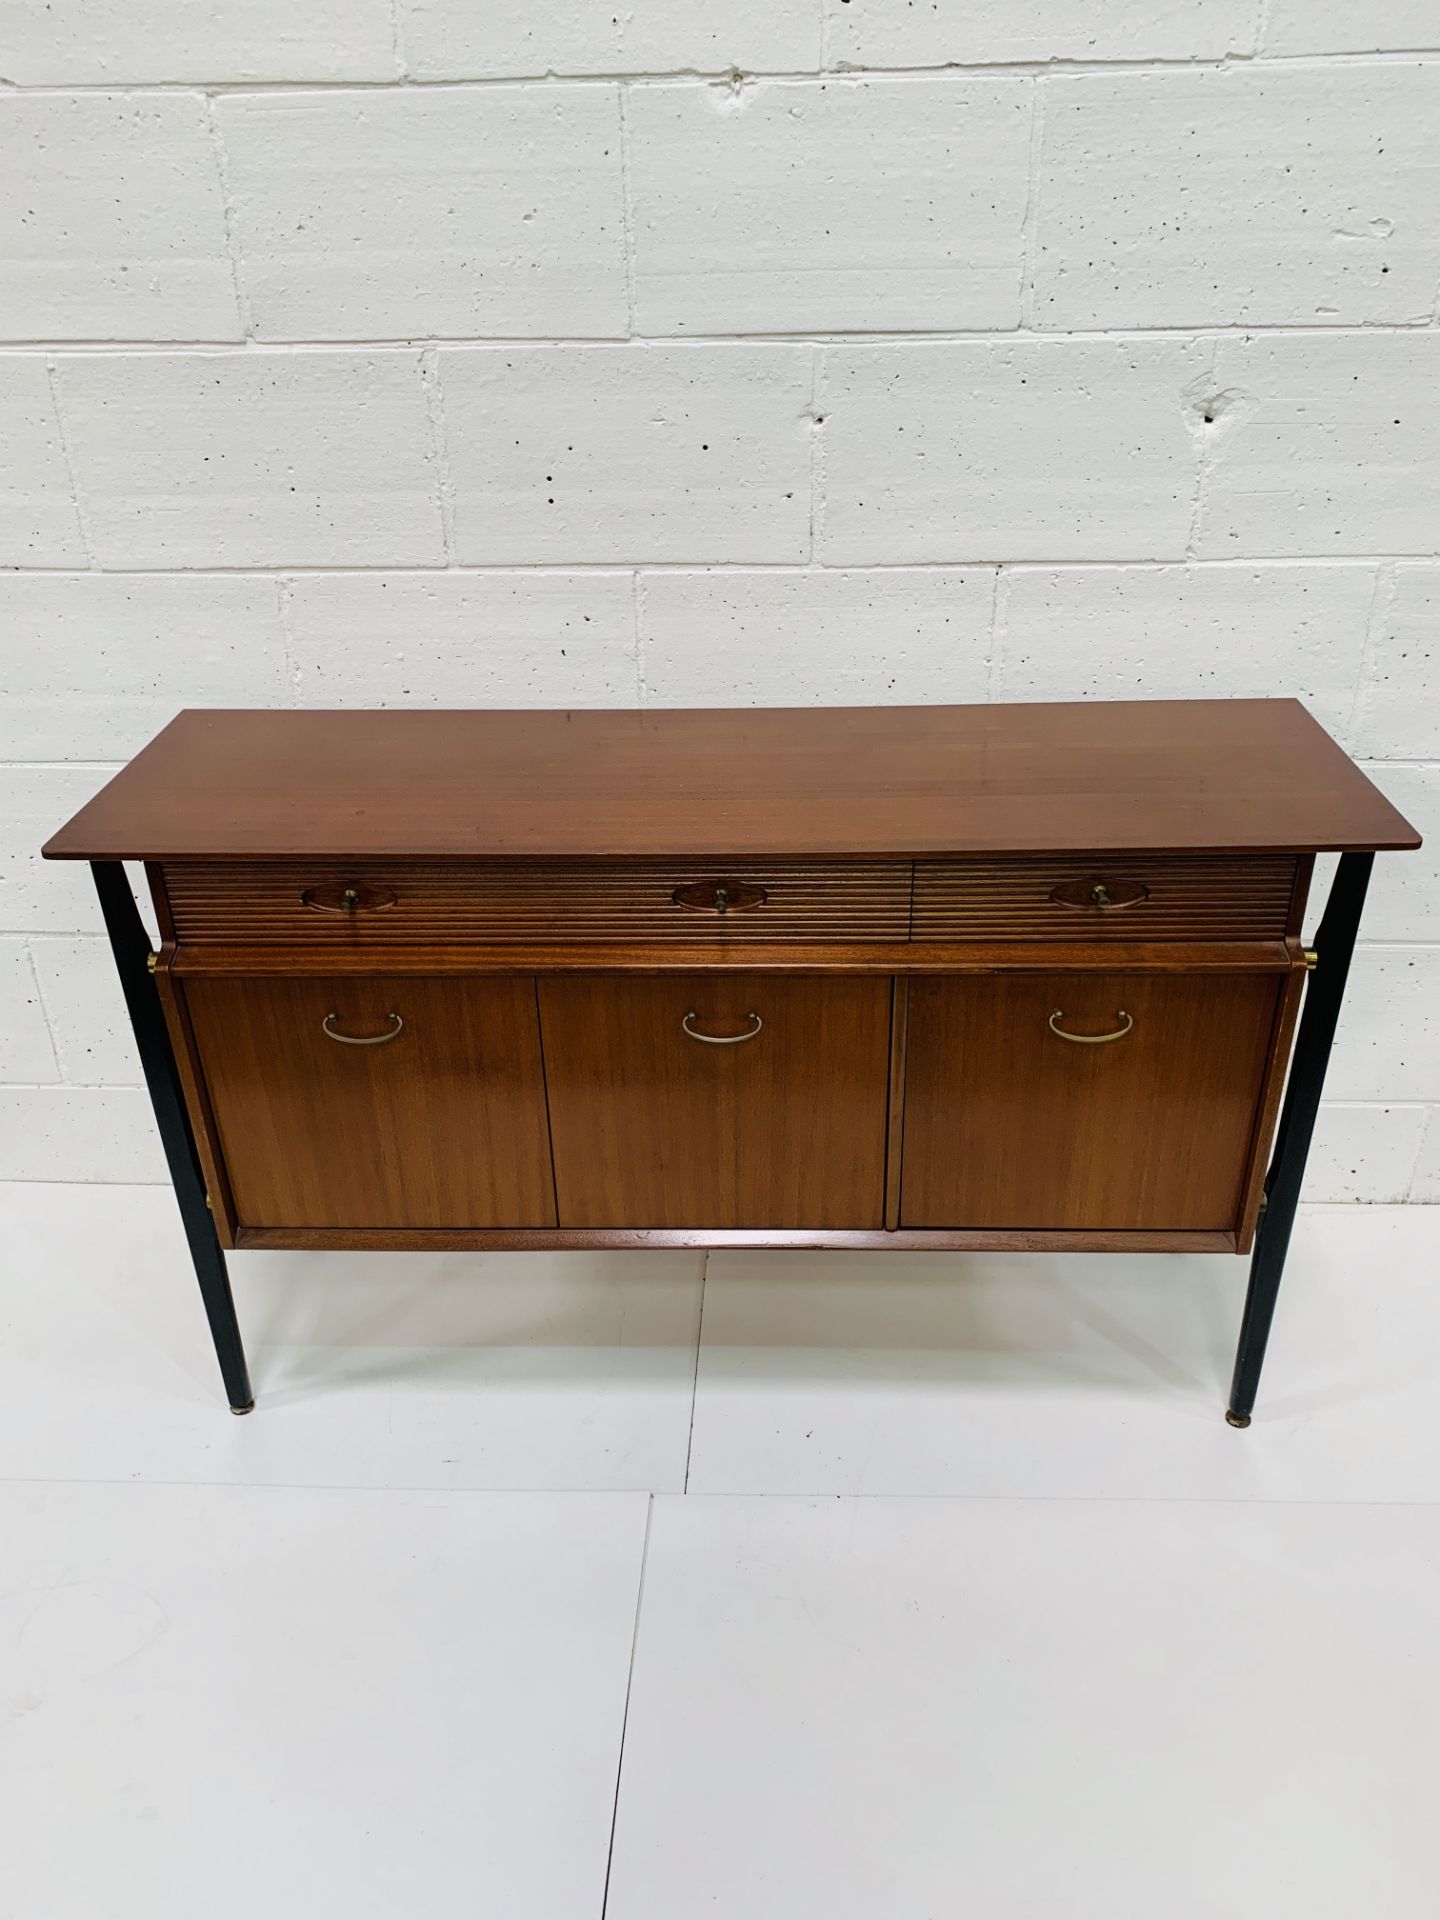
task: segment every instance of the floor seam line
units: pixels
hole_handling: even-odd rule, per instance
[[[617,1759],[612,1814],[599,1920],[606,1920],[609,1899],[628,1724],[642,1612],[655,1498],[653,1493],[647,1497],[646,1519],[637,1589],[634,1621]]]
[[[700,1281],[700,1300],[695,1347],[695,1363],[692,1381],[692,1396],[682,1494],[688,1495],[698,1394],[698,1377],[703,1341],[703,1325],[708,1279],[709,1249],[702,1255]]]

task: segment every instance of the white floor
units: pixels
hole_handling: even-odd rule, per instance
[[[1301,1216],[1255,1426],[1241,1435],[1221,1420],[1245,1266],[1228,1258],[711,1255],[441,1257],[234,1255],[232,1267],[260,1408],[242,1421],[225,1412],[171,1197],[163,1189],[0,1186],[0,1791],[0,1920],[479,1915],[506,1920],[1009,1920],[1208,1920],[1240,1910],[1275,1920],[1431,1920],[1436,1911],[1433,1799],[1440,1768],[1440,1209],[1320,1209]]]

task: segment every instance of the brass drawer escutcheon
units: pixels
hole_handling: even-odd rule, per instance
[[[1115,911],[1141,903],[1149,898],[1150,888],[1142,882],[1132,878],[1097,878],[1074,880],[1055,886],[1050,892],[1049,899],[1057,904],[1076,909],[1104,912]]]
[[[690,883],[676,888],[671,897],[676,905],[694,911],[718,913],[753,911],[764,905],[768,897],[765,888],[745,882],[728,880]]]
[[[348,883],[334,882],[308,888],[300,895],[303,905],[315,912],[352,914],[387,909],[397,904],[397,893],[391,888],[356,882]]]

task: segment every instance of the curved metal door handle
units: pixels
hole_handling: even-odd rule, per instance
[[[1057,1010],[1050,1016],[1048,1024],[1051,1031],[1064,1040],[1079,1044],[1103,1044],[1119,1040],[1130,1032],[1134,1023],[1132,1017],[1123,1010],[1117,1010],[1117,1018],[1125,1024],[1112,1032],[1092,1035],[1073,1033],[1056,1024],[1064,1017],[1063,1010]]]
[[[392,1024],[389,1030],[378,1034],[363,1036],[350,1035],[336,1031],[332,1024],[340,1016],[332,1011],[325,1016],[322,1022],[322,1029],[326,1036],[337,1042],[348,1045],[367,1046],[386,1043],[398,1036],[405,1024],[399,1013],[391,1012],[386,1016]]]
[[[745,1017],[753,1024],[748,1031],[732,1036],[717,1036],[698,1032],[690,1023],[698,1017],[695,1011],[691,1010],[682,1018],[682,1029],[690,1038],[707,1044],[724,1045],[740,1044],[756,1037],[762,1029],[763,1022],[760,1016],[752,1011]]]

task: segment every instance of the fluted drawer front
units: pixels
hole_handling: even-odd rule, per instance
[[[165,867],[165,883],[177,939],[182,943],[287,944],[331,950],[370,946],[440,946],[452,944],[671,942],[678,944],[905,940],[910,913],[910,867],[906,862],[668,862],[554,863],[519,868],[460,862],[183,863]]]
[[[1047,857],[1009,860],[944,860],[916,863],[912,936],[920,941],[1029,939],[1135,941],[1282,937],[1285,933],[1298,871],[1294,855],[1254,857]]]

